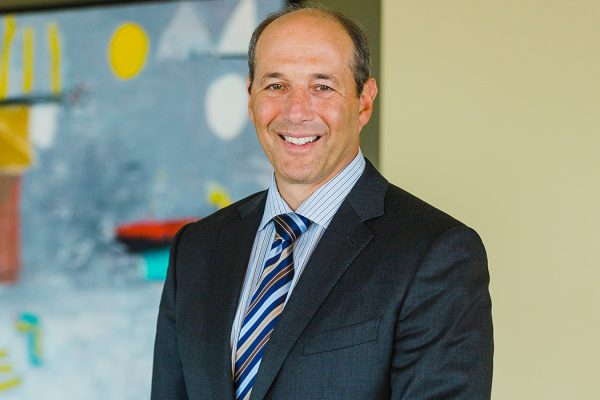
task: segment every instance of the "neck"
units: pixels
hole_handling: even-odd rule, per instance
[[[281,196],[292,210],[292,211],[296,211],[300,206],[318,187],[301,185],[282,185],[277,182],[278,189]]]

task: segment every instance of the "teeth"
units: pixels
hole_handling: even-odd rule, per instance
[[[301,138],[297,138],[288,136],[284,136],[284,138],[287,142],[292,143],[296,145],[302,145],[315,141],[317,138],[317,136],[313,136]]]

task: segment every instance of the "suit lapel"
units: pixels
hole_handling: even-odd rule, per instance
[[[214,274],[210,282],[210,302],[207,310],[210,314],[206,347],[206,360],[211,363],[210,374],[210,381],[215,383],[213,391],[217,394],[217,398],[223,398],[224,393],[228,394],[226,398],[234,399],[234,392],[231,369],[231,358],[230,335],[240,293],[257,229],[264,209],[265,195],[263,194],[240,206],[239,215],[229,226],[223,227],[219,242],[219,249],[217,254]]]
[[[374,235],[364,222],[383,214],[383,202],[388,183],[367,160],[365,171],[340,208],[315,249],[303,273],[289,299],[265,350],[262,362],[252,389],[252,399],[263,399],[268,391],[290,351],[307,325],[345,271],[368,244]]]

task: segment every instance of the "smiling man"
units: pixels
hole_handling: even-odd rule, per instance
[[[250,117],[255,126],[258,138],[265,152],[275,169],[275,176],[281,195],[294,210],[319,187],[331,179],[349,164],[357,156],[359,149],[359,135],[362,128],[369,120],[377,90],[376,81],[365,73],[366,79],[360,81],[361,88],[357,89],[353,71],[356,63],[354,56],[354,45],[349,35],[340,23],[327,15],[307,10],[282,17],[265,27],[255,47],[249,81],[249,101]],[[368,61],[360,60],[368,66]]]
[[[173,244],[168,275],[160,306],[155,349],[152,395],[154,400],[191,399],[486,399],[490,397],[493,345],[487,263],[483,245],[475,232],[458,221],[387,182],[360,153],[360,131],[369,122],[378,87],[369,73],[369,56],[365,36],[355,23],[336,13],[316,8],[293,8],[268,17],[256,28],[249,47],[248,110],[260,143],[275,170],[270,187],[181,230]]]

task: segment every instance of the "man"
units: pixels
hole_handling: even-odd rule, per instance
[[[387,182],[359,152],[359,132],[369,120],[377,90],[375,79],[369,77],[368,50],[363,32],[341,15],[318,9],[291,9],[267,19],[255,31],[249,49],[248,109],[260,143],[273,166],[275,175],[268,191],[258,193],[183,229],[174,241],[168,275],[160,308],[156,340],[152,395],[154,400],[195,399],[483,399],[490,397],[493,344],[486,255],[478,235],[468,227]]]

